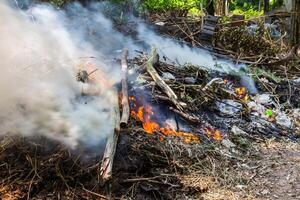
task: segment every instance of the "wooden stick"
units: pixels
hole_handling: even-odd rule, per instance
[[[118,102],[118,98],[117,91],[114,91],[114,94],[115,98],[113,98],[114,104],[114,106],[112,110],[112,116],[115,121],[115,129],[114,133],[110,135],[107,139],[107,141],[101,164],[100,171],[100,183],[103,184],[109,180],[111,178],[112,174],[112,170],[114,157],[116,150],[117,143],[120,130],[120,114]]]
[[[182,108],[180,104],[178,102],[178,98],[177,96],[174,92],[165,82],[159,75],[153,66],[154,65],[158,62],[158,55],[155,48],[152,48],[151,55],[146,64],[146,69],[147,71],[151,76],[155,82],[163,91],[169,97],[171,101],[176,107],[177,109],[182,110]]]
[[[182,117],[183,118],[191,122],[195,123],[199,123],[203,122],[201,119],[195,116],[193,116],[183,112],[183,111],[178,110],[172,107],[169,107],[170,110],[176,113]]]
[[[121,82],[122,86],[122,113],[120,125],[123,129],[124,128],[128,125],[127,124],[129,117],[130,110],[128,100],[128,94],[127,77],[127,64],[128,50],[126,49],[124,49],[122,55],[121,61],[122,73],[122,78]]]
[[[171,101],[169,97],[163,95],[153,94],[153,97],[156,99],[163,100],[161,101],[166,101],[170,102]],[[187,104],[183,102],[177,102],[184,108],[188,107],[187,106]]]

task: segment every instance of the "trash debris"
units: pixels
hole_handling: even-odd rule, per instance
[[[271,105],[272,103],[272,99],[271,99],[269,94],[263,94],[259,95],[260,94],[256,95],[253,97],[253,99],[256,103],[261,104],[265,106]]]
[[[162,74],[162,78],[165,80],[175,80],[176,79],[174,75],[169,72],[165,72]]]
[[[222,102],[216,102],[217,109],[223,114],[231,116],[236,115],[242,110],[242,104],[232,100],[228,99],[224,100],[220,101]]]
[[[293,124],[291,120],[286,114],[282,112],[278,112],[275,118],[277,124],[279,124],[281,126],[288,128],[292,128]]]

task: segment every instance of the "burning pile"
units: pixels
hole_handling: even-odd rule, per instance
[[[77,53],[82,51],[84,47],[79,48],[73,43],[63,25],[46,20],[40,23],[46,27],[43,31],[37,26],[22,21],[19,15],[15,18],[7,17],[27,26],[8,26],[7,30],[12,29],[14,33],[22,33],[28,40],[17,40],[25,47],[35,41],[30,32],[25,34],[21,30],[35,30],[42,43],[48,44],[54,57],[50,57],[51,63],[42,67],[37,67],[32,70],[11,72],[11,66],[23,66],[22,59],[17,59],[5,66],[7,59],[2,59],[4,71],[3,83],[0,87],[8,82],[6,78],[20,83],[16,89],[10,88],[14,95],[1,99],[10,103],[13,96],[18,97],[14,112],[3,112],[0,119],[6,119],[7,124],[11,125],[11,119],[18,119],[16,134],[24,128],[30,128],[26,133],[37,131],[44,137],[38,138],[15,138],[7,136],[0,143],[1,160],[0,171],[1,183],[6,187],[0,188],[1,198],[16,196],[23,198],[44,198],[46,193],[51,198],[69,197],[88,198],[105,198],[105,183],[109,180],[117,197],[137,193],[146,198],[149,192],[154,196],[158,195],[163,199],[174,199],[177,194],[201,193],[205,191],[199,187],[184,187],[179,179],[180,175],[192,170],[197,171],[215,169],[217,165],[222,173],[227,166],[235,162],[233,158],[241,152],[232,149],[245,145],[235,137],[251,138],[281,136],[296,137],[299,130],[299,111],[286,112],[277,105],[289,100],[291,108],[293,100],[299,97],[299,81],[289,81],[280,85],[282,92],[280,98],[273,98],[274,94],[252,94],[248,85],[242,84],[240,75],[227,74],[215,65],[213,58],[209,56],[208,66],[203,67],[189,64],[182,65],[173,57],[183,53],[186,58],[191,58],[195,64],[201,58],[206,58],[209,54],[196,49],[178,47],[171,60],[161,53],[160,57],[154,47],[150,54],[143,53],[128,60],[128,50],[124,50],[121,59],[121,70],[115,70],[111,73],[104,69],[107,63],[97,62],[95,58],[81,59],[81,65],[66,65],[65,60],[77,58]],[[260,91],[266,93],[275,86],[272,82],[264,80],[257,84]],[[49,22],[56,27],[48,31],[54,37],[49,40],[43,40],[43,34]],[[4,42],[1,53],[15,52],[15,45]],[[52,55],[35,45],[32,55],[38,52],[44,52],[47,58]],[[109,26],[104,29],[111,30],[110,23],[101,16],[96,15],[99,22],[103,20],[103,24]],[[85,49],[87,53],[107,51],[111,53],[112,49],[96,49]],[[53,10],[45,9],[52,19],[60,19]],[[57,27],[61,29],[58,36],[66,39],[56,44]],[[111,41],[100,41],[100,45],[108,47]],[[106,147],[94,145],[104,141],[107,136]],[[10,113],[21,114],[21,118],[11,117]],[[59,142],[78,148],[71,150]],[[118,38],[121,42],[124,38],[117,34],[112,40]],[[101,32],[89,31],[100,38]],[[69,47],[62,52],[56,50],[61,47]],[[109,31],[102,35],[106,36],[113,33]],[[39,7],[36,14],[42,14]],[[4,105],[3,110],[12,107]],[[135,49],[130,45],[130,53]],[[97,152],[94,158],[91,152]],[[3,56],[8,59],[14,56]],[[167,41],[165,45],[174,43]],[[43,78],[50,73],[48,79]],[[98,161],[102,155],[102,162]]]
[[[191,142],[198,142],[200,141],[199,137],[195,135],[192,133],[185,132],[176,130],[176,129],[170,120],[165,120],[160,126],[160,123],[155,119],[155,115],[159,115],[160,114],[153,111],[153,107],[150,105],[146,105],[138,106],[136,105],[136,101],[134,97],[130,97],[133,107],[131,113],[131,115],[137,119],[142,122],[143,129],[148,133],[150,134],[157,133],[161,133],[166,136],[174,136],[183,138],[186,143]],[[163,139],[163,136],[159,138]]]

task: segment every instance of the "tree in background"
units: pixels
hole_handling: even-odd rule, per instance
[[[215,8],[216,6],[215,11],[216,15],[223,16],[227,15],[228,13],[228,1],[226,0],[217,0],[215,6],[216,4]]]
[[[215,11],[214,6],[214,0],[208,0],[207,4],[206,9],[209,15],[214,15]]]
[[[291,26],[292,24],[291,39],[291,45],[295,45],[299,43],[300,43],[300,0],[293,0],[292,5],[292,21]]]
[[[268,0],[264,0],[264,13],[267,13],[269,11],[270,5],[270,1]]]

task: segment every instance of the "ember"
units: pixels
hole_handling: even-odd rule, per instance
[[[222,139],[222,135],[220,130],[210,128],[206,128],[204,129],[205,131],[205,135],[206,133],[207,137],[211,138],[217,141],[223,140]]]

